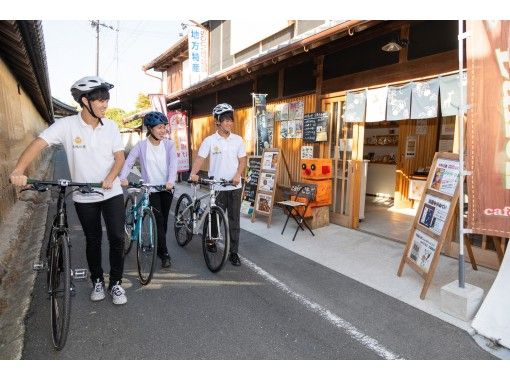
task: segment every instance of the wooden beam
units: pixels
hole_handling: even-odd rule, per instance
[[[331,79],[322,81],[322,94],[326,94],[386,84],[409,81],[417,78],[430,76],[453,71],[458,70],[458,62],[457,49],[443,53],[437,54],[414,60],[391,65]]]

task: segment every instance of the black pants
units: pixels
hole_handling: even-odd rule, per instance
[[[157,237],[158,243],[157,253],[160,258],[169,257],[169,255],[166,243],[166,236],[168,221],[168,217],[173,197],[171,193],[164,191],[160,192],[154,192],[149,195],[149,200],[150,204],[153,208],[154,213],[156,220],[158,235]]]
[[[118,281],[121,282],[123,273],[124,257],[124,222],[125,218],[124,209],[124,199],[122,194],[103,201],[91,203],[81,203],[75,202],[75,208],[86,238],[86,255],[90,273],[90,277],[93,282],[99,280],[104,281],[103,275],[101,245],[102,241],[101,213],[103,216],[109,241],[110,281],[111,285]]]
[[[240,228],[240,218],[241,196],[241,189],[234,189],[236,190],[219,191],[216,200],[217,205],[221,207],[224,211],[228,213],[229,228],[230,236],[230,253],[238,253],[239,240]]]

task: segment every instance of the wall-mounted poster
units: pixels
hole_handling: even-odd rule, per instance
[[[288,103],[284,103],[280,104],[275,105],[275,121],[284,121],[289,119],[289,107]]]
[[[435,252],[438,242],[424,233],[415,229],[413,238],[408,255],[410,259],[426,272],[428,272],[429,267]]]
[[[272,173],[262,172],[259,179],[259,187],[258,187],[260,191],[273,192],[274,187],[274,183],[275,173]]]
[[[427,228],[433,232],[437,235],[441,235],[443,228],[447,218],[450,207],[450,201],[444,200],[435,196],[428,194],[426,194],[422,211],[419,220],[419,224]]]
[[[288,121],[281,121],[280,132],[280,137],[283,139],[288,138]]]
[[[426,135],[427,133],[427,120],[425,119],[417,119],[416,124],[416,134],[419,135]]]
[[[416,155],[416,136],[407,136],[406,143],[406,147],[405,158],[414,158]]]
[[[268,152],[264,152],[263,158],[262,169],[262,170],[275,171],[276,171],[278,162],[278,152],[272,151]]]
[[[313,158],[313,146],[302,146],[301,149],[301,159],[309,159]]]
[[[293,102],[289,103],[288,112],[288,119],[291,120],[302,120],[304,116],[304,102],[302,101],[295,101],[297,102]]]
[[[302,138],[303,136],[303,121],[302,119],[300,120],[294,120],[294,129],[295,133],[294,137],[297,138]]]
[[[256,211],[260,213],[267,214],[269,214],[271,210],[272,206],[272,195],[260,193],[257,194],[256,205]]]
[[[440,158],[437,161],[436,167],[434,169],[434,175],[430,185],[430,188],[437,191],[447,195],[452,196],[455,192],[459,178],[460,172],[460,167],[458,161],[449,160]]]

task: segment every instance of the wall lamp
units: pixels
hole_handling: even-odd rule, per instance
[[[409,45],[407,44],[409,43],[407,39],[403,39],[397,38],[393,40],[382,46],[381,50],[385,51],[386,52],[396,52]]]

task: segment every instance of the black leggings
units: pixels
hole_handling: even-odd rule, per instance
[[[154,213],[156,220],[158,234],[157,238],[158,240],[158,244],[157,253],[160,258],[166,257],[170,257],[167,247],[166,240],[166,234],[167,230],[168,218],[169,213],[173,197],[172,193],[165,191],[160,192],[154,192],[149,195],[149,200],[150,204],[153,208]]]
[[[86,238],[86,255],[90,273],[90,277],[93,282],[99,280],[104,281],[103,275],[101,245],[102,241],[102,236],[101,215],[102,213],[106,228],[110,250],[109,254],[110,268],[110,284],[112,285],[117,281],[121,282],[123,273],[124,257],[124,222],[125,218],[124,209],[124,198],[122,194],[103,201],[91,203],[81,203],[75,202],[75,208]]]

